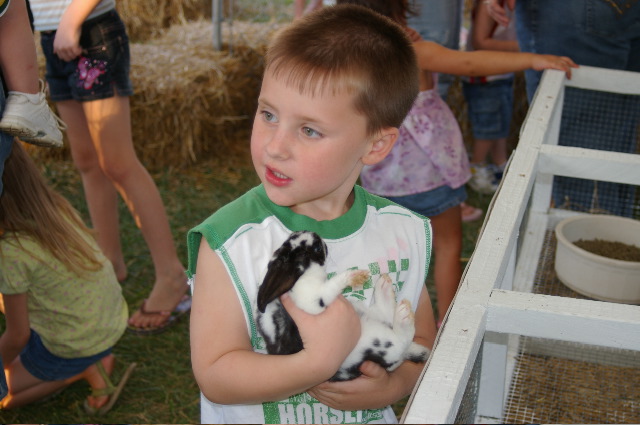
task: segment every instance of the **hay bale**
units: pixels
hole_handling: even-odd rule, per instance
[[[212,0],[158,0],[154,1],[144,0],[118,0],[116,7],[126,26],[129,37],[132,42],[142,42],[157,37],[165,30],[174,25],[182,25],[190,21],[196,21],[211,18]]]
[[[172,27],[159,38],[144,44],[131,44],[132,60],[131,77],[136,95],[131,98],[131,110],[133,137],[139,156],[145,163],[159,165],[192,163],[204,158],[222,155],[234,139],[233,135],[239,130],[248,126],[254,114],[263,70],[263,57],[269,37],[276,29],[278,25],[241,22],[233,22],[233,54],[215,51],[212,46],[212,27],[210,22],[201,21]],[[229,27],[224,27],[225,40],[229,40]]]
[[[244,138],[253,118],[263,70],[263,58],[269,38],[281,24],[234,21],[232,31],[226,23],[223,27],[223,39],[234,46],[230,55],[225,44],[222,51],[215,51],[212,44],[213,30],[210,21],[199,21],[171,27],[158,38],[145,43],[131,43],[131,78],[135,92],[131,99],[131,121],[134,146],[139,157],[147,167],[183,166],[200,160],[223,155],[230,150],[246,149],[246,146],[237,147],[238,132]],[[71,158],[67,140],[63,149],[34,149],[34,157],[50,160]],[[38,57],[41,75],[44,76],[45,62],[41,51],[38,47]]]

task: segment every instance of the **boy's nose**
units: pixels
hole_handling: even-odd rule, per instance
[[[269,156],[276,158],[285,158],[289,155],[289,151],[288,144],[290,136],[284,131],[279,129],[275,132],[269,140],[266,145],[266,151]]]

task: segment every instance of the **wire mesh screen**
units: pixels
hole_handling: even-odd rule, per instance
[[[627,350],[619,350],[574,343],[522,337],[510,389],[504,409],[504,423],[640,423],[640,352]]]
[[[559,139],[559,145],[628,153],[640,153],[639,127],[640,123],[640,95],[626,95],[568,87],[565,92]],[[557,207],[585,212],[595,212],[630,217],[639,216],[636,186],[605,182],[596,182],[587,180],[555,176],[553,198]]]
[[[503,412],[504,423],[640,423],[640,352],[601,347],[562,341],[555,341],[536,338],[521,337],[513,374]],[[555,272],[556,237],[553,229],[547,229],[539,258],[532,293],[574,298],[589,299],[564,285],[558,278]]]
[[[458,410],[455,421],[456,424],[465,424],[474,423],[477,411],[479,385],[481,373],[482,355],[482,345],[477,356],[466,387],[465,392],[459,407]]]

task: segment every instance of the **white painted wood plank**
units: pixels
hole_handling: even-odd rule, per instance
[[[600,68],[585,66],[581,66],[572,72],[572,76],[571,80],[566,80],[564,84],[568,87],[573,87],[624,94],[636,94],[640,95],[640,74],[635,72]],[[555,73],[561,73],[563,71],[549,70]]]
[[[482,348],[483,352],[480,382],[478,397],[477,415],[492,418],[499,420],[502,416],[502,408],[506,395],[508,382],[506,382],[508,342],[509,342],[508,334],[500,334],[486,331]]]
[[[640,306],[535,294],[529,294],[498,290],[493,290],[489,302],[487,329],[495,332],[512,333],[528,336],[576,342],[622,349],[640,350]]]
[[[413,424],[422,423],[440,424],[445,423],[454,423],[470,375],[482,341],[486,320],[486,308],[476,305],[468,308],[460,306],[452,309],[440,332],[437,343],[412,395],[409,400],[401,419],[401,423]]]
[[[640,155],[636,154],[613,152],[575,147],[543,145],[540,150],[539,172],[563,176],[629,184],[640,185]]]
[[[547,228],[548,215],[531,211],[528,218],[527,225],[522,235],[523,241],[516,266],[514,282],[514,290],[522,292],[531,292],[538,265],[538,261],[534,261],[534,259],[539,259],[543,248],[545,236]]]

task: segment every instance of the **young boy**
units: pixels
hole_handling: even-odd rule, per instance
[[[251,157],[262,184],[223,208],[188,233],[189,273],[194,287],[191,320],[192,367],[202,393],[202,423],[393,423],[397,421],[390,405],[411,392],[424,365],[405,362],[390,374],[376,363],[366,362],[361,366],[362,377],[346,382],[327,382],[358,341],[360,329],[359,318],[346,298],[361,299],[370,305],[376,276],[386,272],[393,280],[397,300],[408,299],[415,310],[415,341],[431,349],[436,334],[433,313],[425,287],[431,248],[431,232],[429,220],[367,192],[355,184],[363,166],[378,163],[389,153],[398,136],[398,129],[418,93],[417,62],[409,39],[397,24],[360,6],[343,5],[322,9],[300,19],[281,31],[270,44],[251,140]],[[265,345],[255,328],[256,295],[273,253],[292,231],[308,229],[319,234],[328,245],[327,274],[332,274],[355,268],[367,270],[373,275],[362,291],[352,292],[348,289],[320,315],[309,315],[296,308],[286,294],[281,300],[298,326],[305,349],[293,355],[266,355]]]

